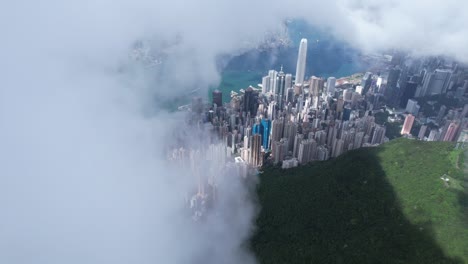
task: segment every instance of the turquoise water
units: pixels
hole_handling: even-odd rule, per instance
[[[292,43],[291,47],[277,49],[269,51],[263,51],[253,50],[233,58],[229,62],[222,72],[222,77],[221,84],[217,88],[223,92],[223,101],[228,102],[230,99],[229,95],[231,90],[237,91],[250,85],[255,86],[261,82],[261,77],[267,74],[267,70],[274,69],[279,70],[282,65],[285,73],[295,73],[298,45],[302,38],[308,38],[308,52],[306,68],[306,76],[320,76],[326,78],[332,76],[339,78],[363,71],[364,67],[363,63],[358,59],[359,52],[353,49],[346,44],[334,38],[325,32],[313,27],[303,21],[297,20],[288,24],[288,30]],[[211,100],[211,92],[209,96]]]

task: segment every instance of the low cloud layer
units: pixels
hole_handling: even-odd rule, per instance
[[[153,101],[154,96],[168,98],[180,95],[196,87],[206,87],[220,81],[214,58],[220,54],[234,53],[256,45],[267,31],[275,31],[285,18],[302,17],[316,26],[327,29],[336,37],[366,51],[400,48],[419,55],[450,55],[468,63],[468,47],[467,17],[460,13],[468,7],[463,1],[425,2],[392,1],[384,5],[378,1],[355,1],[347,0],[302,2],[229,1],[225,2],[210,0],[191,2],[177,0],[169,2],[147,1],[83,1],[67,2],[51,1],[11,1],[3,5],[0,11],[0,28],[3,36],[0,45],[0,195],[0,263],[248,263],[255,258],[243,246],[253,228],[254,208],[244,184],[226,176],[221,213],[201,225],[185,220],[183,196],[194,187],[189,170],[169,166],[163,149],[175,140],[171,136],[175,130],[182,129],[180,115],[168,113]],[[149,39],[156,49],[164,50],[166,63],[163,74],[142,68],[129,60],[132,44],[141,39]],[[146,109],[160,109],[149,116]]]

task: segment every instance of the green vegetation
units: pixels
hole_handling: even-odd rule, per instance
[[[401,137],[401,135],[402,123],[398,122],[394,122],[392,123],[388,123],[384,126],[386,126],[386,135],[390,140],[395,139]]]
[[[380,125],[385,125],[386,129],[386,136],[391,140],[402,136],[400,134],[402,127],[402,123],[400,122],[394,122],[392,123],[388,122],[388,119],[389,115],[388,111],[384,111],[386,112],[379,112],[374,115],[375,119],[375,123],[379,124]]]
[[[454,152],[452,144],[445,142],[425,142],[400,138],[375,148],[364,148],[348,152],[336,159],[287,170],[274,167],[265,168],[258,190],[261,209],[257,222],[258,229],[251,242],[251,246],[256,253],[260,263],[468,263],[468,218],[466,214],[467,196],[462,190],[463,171],[455,166],[452,156],[458,156],[460,152]],[[447,182],[441,179],[444,175],[451,180]]]
[[[375,122],[380,125],[382,125],[388,122],[388,119],[389,115],[388,111],[383,111],[385,112],[379,112],[374,115],[375,119]]]

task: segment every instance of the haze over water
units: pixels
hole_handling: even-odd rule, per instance
[[[271,69],[279,70],[282,65],[285,73],[295,73],[298,46],[301,38],[308,38],[308,49],[306,67],[306,76],[317,76],[326,77],[333,76],[338,78],[350,75],[362,71],[366,68],[358,58],[359,52],[348,45],[336,39],[326,32],[317,29],[300,20],[295,20],[288,23],[288,34],[292,42],[290,46],[266,50],[251,50],[238,56],[232,58],[223,70],[221,83],[218,88],[223,92],[223,101],[229,101],[229,94],[231,90],[237,91],[242,88],[246,88],[250,85],[256,86],[261,81],[261,77],[266,75],[267,71]]]

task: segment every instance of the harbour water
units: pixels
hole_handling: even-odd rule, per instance
[[[308,38],[308,45],[306,69],[306,76],[310,76],[314,75],[326,78],[332,76],[339,78],[353,74],[364,70],[365,66],[359,59],[359,52],[343,42],[338,40],[329,34],[325,32],[312,27],[303,21],[292,21],[287,24],[289,36],[292,41],[291,45],[287,47],[283,47],[272,50],[252,50],[231,59],[223,70],[221,82],[217,88],[223,92],[223,99],[225,102],[229,101],[229,94],[231,90],[237,91],[250,85],[255,86],[261,82],[261,77],[266,75],[267,71],[271,69],[279,70],[282,65],[285,73],[295,73],[298,49],[298,45],[301,38]]]

